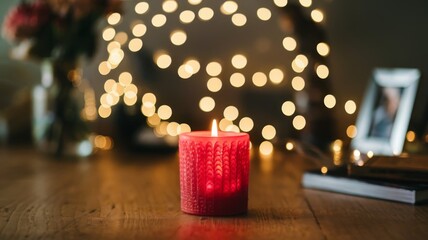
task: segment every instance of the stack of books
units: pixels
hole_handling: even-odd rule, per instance
[[[394,201],[412,204],[416,204],[428,201],[428,159],[420,158],[377,157],[367,161],[363,166],[351,165],[337,167],[330,169],[316,170],[305,172],[303,176],[302,183],[303,187],[360,196]]]

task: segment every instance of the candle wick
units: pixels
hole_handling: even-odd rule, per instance
[[[211,132],[211,136],[214,137],[218,137],[218,132],[217,123],[215,119],[214,118],[212,125]]]

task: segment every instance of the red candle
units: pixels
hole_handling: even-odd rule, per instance
[[[249,171],[249,135],[245,133],[223,132],[218,132],[214,120],[212,132],[206,131],[199,131],[181,134],[179,140],[180,176],[181,200],[181,208],[183,212],[198,215],[205,215],[216,216],[241,214],[247,212]]]

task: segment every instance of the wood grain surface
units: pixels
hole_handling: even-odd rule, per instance
[[[0,149],[0,239],[214,239],[355,239],[428,239],[428,205],[413,206],[404,204],[304,189],[300,188],[300,179],[302,171],[308,164],[297,155],[275,153],[272,159],[260,159],[258,155],[252,157],[249,196],[249,214],[232,217],[203,217],[184,214],[180,210],[178,154],[133,154],[109,152],[102,152],[88,159],[78,160],[53,160],[30,149]]]

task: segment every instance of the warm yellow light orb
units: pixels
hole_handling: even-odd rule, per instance
[[[286,116],[290,116],[294,114],[296,109],[295,104],[293,102],[289,101],[285,101],[282,105],[281,109],[283,114]]]
[[[328,77],[329,75],[329,70],[327,66],[325,65],[320,65],[316,68],[316,72],[319,78],[324,79]]]
[[[131,52],[135,52],[139,51],[143,47],[143,43],[141,39],[137,38],[133,38],[133,39],[130,40],[132,41],[129,41],[128,47]]]
[[[127,85],[131,84],[132,80],[132,75],[128,72],[122,72],[119,76],[119,83],[123,85],[124,86],[129,86]]]
[[[156,27],[162,27],[167,21],[167,19],[165,15],[161,14],[157,14],[153,16],[151,21],[153,26]]]
[[[147,107],[151,107],[155,106],[157,100],[156,96],[152,93],[145,93],[142,98],[142,104]]]
[[[299,0],[300,4],[304,7],[310,7],[312,4],[312,0]]]
[[[355,138],[357,134],[357,130],[356,126],[352,125],[351,125],[347,127],[346,132],[347,136],[350,138]]]
[[[106,106],[101,105],[98,109],[98,115],[102,118],[108,118],[111,114],[111,108]]]
[[[215,102],[213,98],[207,96],[205,97],[204,97],[200,100],[199,105],[200,109],[205,112],[211,112],[215,107]]]
[[[201,8],[198,12],[198,16],[201,20],[206,21],[207,21],[213,18],[214,14],[214,12],[211,8],[205,7],[203,8]]]
[[[178,6],[178,3],[174,0],[165,0],[162,5],[162,9],[167,13],[171,13],[177,10]]]
[[[321,10],[317,9],[313,9],[315,10],[312,10],[311,15],[311,19],[312,17],[313,21],[318,22],[322,22],[324,18],[324,15]]]
[[[170,35],[170,39],[173,44],[177,46],[183,45],[186,42],[187,38],[187,34],[182,30],[174,30]]]
[[[163,105],[159,107],[157,113],[158,114],[160,119],[164,120],[168,120],[172,115],[172,110],[170,106],[166,105]]]
[[[254,123],[252,119],[248,117],[246,117],[242,118],[239,122],[239,127],[242,131],[247,132],[251,131],[253,129],[254,125]]]
[[[270,10],[267,8],[259,8],[257,11],[257,15],[259,19],[263,21],[267,21],[271,18],[272,14]]]
[[[219,75],[221,73],[222,69],[222,67],[220,63],[216,62],[211,62],[207,64],[206,69],[207,74],[214,77]]]
[[[299,91],[303,90],[305,86],[305,82],[303,78],[299,76],[297,76],[293,78],[291,82],[292,86],[293,89],[297,91]]]
[[[317,44],[317,47],[316,48],[318,53],[322,56],[327,56],[329,54],[330,50],[330,49],[329,45],[323,42],[320,42],[321,43]]]
[[[241,73],[233,73],[230,78],[230,82],[232,86],[237,88],[242,87],[245,83],[245,76]]]
[[[281,69],[275,68],[269,72],[269,77],[270,81],[274,84],[279,84],[283,81],[284,77],[284,73]]]
[[[414,142],[416,138],[416,135],[414,131],[408,131],[406,135],[406,138],[408,142]]]
[[[259,148],[259,152],[263,155],[269,155],[273,153],[273,144],[271,142],[267,141],[263,141],[260,145]]]
[[[188,0],[189,4],[193,5],[197,5],[201,3],[203,1],[201,0]]]
[[[140,2],[135,5],[135,12],[138,14],[143,14],[147,12],[149,8],[149,4],[146,2]]]
[[[288,1],[289,0],[274,0],[275,5],[279,7],[283,7],[287,5]]]
[[[292,51],[296,49],[297,45],[297,43],[295,39],[291,37],[285,37],[283,40],[283,47],[288,51]]]
[[[258,87],[264,87],[262,86],[266,85],[267,81],[267,77],[264,73],[260,72],[257,72],[253,74],[252,79],[253,84]]]
[[[164,69],[168,68],[171,64],[172,63],[172,59],[171,56],[166,53],[162,51],[161,51],[154,54],[154,58],[156,63],[159,68]]]
[[[306,119],[302,116],[300,115],[296,115],[298,116],[295,116],[292,123],[293,123],[293,127],[297,130],[301,130],[305,127],[306,123]]]
[[[247,64],[247,59],[244,55],[240,54],[237,54],[233,56],[231,60],[232,65],[237,69],[243,69]]]
[[[195,18],[195,13],[189,10],[184,10],[186,11],[181,12],[179,16],[180,21],[185,24],[191,23]]]
[[[345,110],[348,114],[354,114],[356,110],[356,103],[354,101],[350,100],[348,100],[345,104],[344,106]]]
[[[236,26],[240,27],[245,25],[247,21],[247,19],[245,15],[240,13],[235,13],[234,15],[233,13],[232,19],[232,23]]]
[[[102,34],[102,36],[105,41],[109,41],[112,40],[115,36],[116,32],[114,28],[110,27],[109,27],[105,29],[104,30]]]
[[[213,92],[217,92],[221,90],[222,86],[222,82],[219,78],[213,77],[215,78],[210,78],[207,83],[207,87],[209,91]]]
[[[329,94],[325,96],[324,99],[324,104],[326,107],[331,109],[332,108],[336,105],[336,99],[333,95]]]
[[[139,23],[133,26],[135,27],[132,28],[132,32],[135,37],[140,37],[144,35],[147,31],[147,29],[146,25],[142,23]]]
[[[238,4],[234,1],[225,1],[221,6],[220,10],[223,14],[228,15],[230,15],[236,12],[238,8]]]
[[[262,132],[262,137],[267,140],[272,140],[276,135],[276,130],[274,126],[270,125],[265,125],[267,126],[263,127]]]
[[[224,118],[225,118],[230,121],[233,121],[238,118],[239,114],[239,110],[234,106],[229,106],[225,108],[223,114]]]
[[[115,25],[119,23],[121,19],[121,14],[116,12],[117,13],[113,13],[108,16],[107,21],[110,25]]]
[[[285,146],[288,151],[290,151],[294,149],[294,144],[291,142],[287,142]]]

